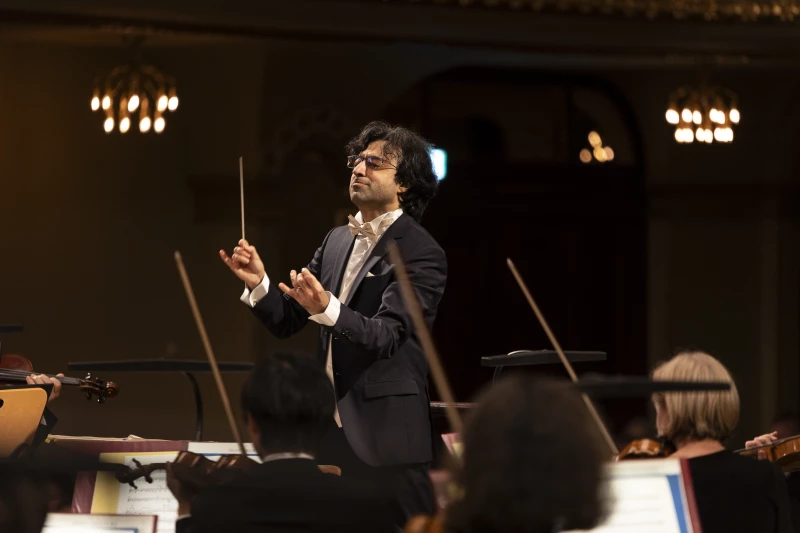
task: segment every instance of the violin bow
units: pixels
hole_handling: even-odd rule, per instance
[[[410,314],[417,334],[420,341],[437,389],[445,403],[445,413],[454,432],[460,435],[463,431],[463,422],[455,406],[455,402],[449,382],[445,374],[439,357],[422,314],[419,302],[409,280],[405,266],[395,243],[391,243],[388,247],[388,251],[391,261],[395,267],[396,277],[399,283],[403,299]]]
[[[227,418],[234,436],[237,442],[242,456],[247,456],[247,454],[236,422],[231,408],[229,398],[224,384],[221,377],[202,317],[199,310],[191,284],[179,251],[175,251],[174,256],[178,270],[198,328],[205,351],[215,378],[216,384],[221,397]]]
[[[571,365],[533,298],[526,284],[510,258],[507,258],[507,265],[532,309],[567,371],[573,383],[577,383],[578,379]],[[611,436],[587,394],[581,393],[582,398],[611,451],[613,455],[618,455],[619,451],[616,446]]]

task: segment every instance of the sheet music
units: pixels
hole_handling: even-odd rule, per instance
[[[207,442],[190,442],[188,445],[188,451],[199,454],[201,454],[214,461],[218,460],[221,455],[237,455],[241,452],[237,443]],[[245,450],[249,458],[261,462],[255,449],[252,443],[244,443]]]
[[[49,513],[47,517],[42,533],[118,533],[122,532],[131,533],[151,533],[155,531],[156,520],[155,516],[134,516],[100,515],[61,513]]]
[[[153,482],[148,484],[143,477],[136,481],[136,489],[127,484],[118,483],[119,487],[119,493],[116,513],[126,515],[154,515],[158,516],[157,533],[175,533],[175,522],[178,516],[178,503],[168,488],[166,482],[166,472],[162,470],[156,470],[151,475]],[[136,458],[142,465],[172,461],[177,457],[176,453],[144,455],[126,454],[125,465],[135,469],[133,459]]]
[[[610,513],[606,521],[590,531],[594,533],[639,533],[645,531],[649,533],[693,533],[679,460],[663,459],[648,459],[637,461],[626,461],[608,464],[607,487],[609,497]]]

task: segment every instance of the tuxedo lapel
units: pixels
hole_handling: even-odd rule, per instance
[[[347,296],[343,304],[348,305],[361,282],[369,271],[383,257],[388,253],[388,247],[391,242],[402,238],[413,219],[405,214],[390,225],[375,246],[374,246],[355,278]]]
[[[341,232],[341,236],[336,243],[332,243],[336,256],[334,264],[333,276],[331,282],[331,293],[338,297],[341,291],[341,286],[343,275],[355,238],[346,227],[346,231]]]

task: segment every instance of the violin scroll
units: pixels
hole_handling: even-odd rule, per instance
[[[105,398],[112,398],[117,396],[119,392],[119,386],[114,382],[105,380],[98,378],[92,378],[91,374],[87,374],[86,378],[78,380],[79,381],[78,388],[85,393],[87,400],[92,400],[93,396],[97,396],[97,403],[105,403]]]

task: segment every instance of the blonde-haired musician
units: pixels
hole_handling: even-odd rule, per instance
[[[684,351],[657,367],[653,373],[653,379],[663,381],[722,381],[731,383],[730,391],[718,391],[658,393],[653,396],[657,417],[656,423],[659,435],[672,440],[677,450],[672,457],[688,459],[696,501],[704,533],[743,531],[776,532],[792,532],[790,503],[785,480],[781,471],[774,464],[739,455],[726,450],[722,442],[729,437],[738,423],[739,411],[739,395],[731,375],[722,363],[707,353],[695,351]]]

